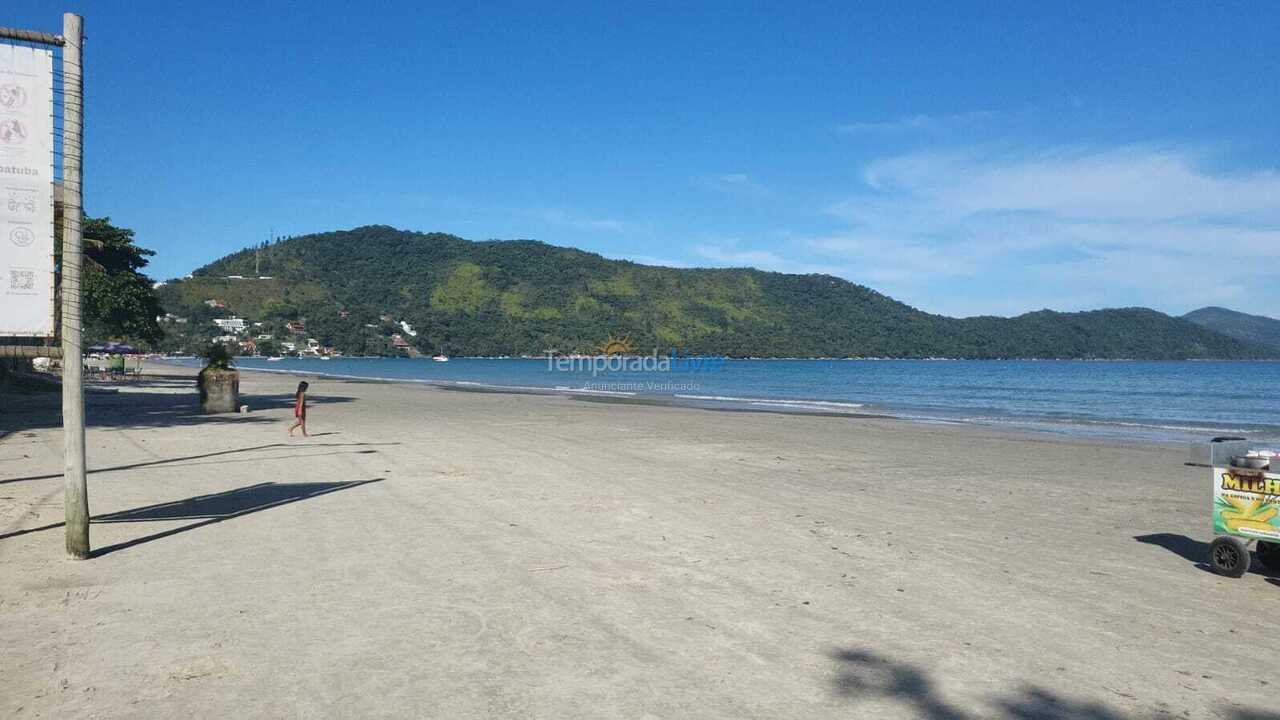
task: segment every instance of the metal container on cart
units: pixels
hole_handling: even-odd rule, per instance
[[[1208,441],[1192,443],[1188,448],[1187,464],[1207,467],[1228,466],[1232,457],[1247,454],[1251,443],[1245,438],[1239,437],[1216,437]]]
[[[1250,451],[1230,459],[1229,463],[1213,466],[1213,531],[1216,536],[1210,545],[1209,562],[1214,571],[1229,577],[1241,577],[1248,572],[1251,562],[1250,546],[1254,546],[1259,561],[1272,572],[1280,572],[1280,454],[1273,451]]]

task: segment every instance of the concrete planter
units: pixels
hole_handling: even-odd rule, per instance
[[[235,370],[226,370],[210,368],[206,368],[198,374],[197,383],[199,390],[201,409],[203,413],[233,413],[239,411],[239,373]]]

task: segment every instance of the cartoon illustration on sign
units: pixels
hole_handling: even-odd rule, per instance
[[[28,133],[22,122],[15,118],[6,120],[0,122],[0,141],[9,144],[22,144],[27,138]]]
[[[0,108],[7,110],[15,110],[24,106],[27,100],[27,95],[26,91],[22,86],[14,84],[0,84]]]
[[[32,244],[35,239],[35,235],[29,228],[20,226],[12,229],[10,235],[10,239],[17,247],[26,247]]]

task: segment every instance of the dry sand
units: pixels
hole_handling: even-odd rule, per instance
[[[411,385],[316,380],[310,439],[285,437],[294,377],[244,373],[249,415],[200,416],[189,379],[156,377],[115,394],[89,396],[93,560],[64,560],[57,398],[6,400],[0,423],[20,427],[0,442],[0,717],[872,718],[1262,718],[1277,705],[1280,586],[1265,574],[1223,579],[1198,566],[1211,535],[1209,471],[1184,466],[1182,449],[891,421],[622,405],[543,396],[462,392]]]

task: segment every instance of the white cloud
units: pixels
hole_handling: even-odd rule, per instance
[[[715,192],[752,197],[762,197],[771,194],[767,188],[747,174],[743,173],[724,173],[693,178],[693,184],[697,187]]]
[[[827,264],[806,262],[793,259],[769,250],[740,248],[737,239],[723,242],[698,244],[692,247],[695,254],[717,266],[734,267],[748,267],[779,272],[802,274],[809,274],[813,273],[839,275],[844,274],[846,268]]]
[[[1062,308],[1139,304],[1177,311],[1212,303],[1274,313],[1280,300],[1280,176],[1274,170],[1228,173],[1207,171],[1201,155],[1184,148],[1129,146],[1112,148],[1070,147],[1031,151],[983,148],[901,155],[872,162],[863,170],[864,189],[828,210],[849,224],[848,230],[801,243],[807,251],[855,269],[851,277],[936,311],[966,314],[998,307],[1007,313],[1046,307]]]
[[[617,259],[627,260],[644,265],[683,268],[692,266],[685,261],[668,258],[642,254],[631,254],[629,255],[619,256]]]
[[[546,222],[576,229],[592,231],[622,232],[628,228],[627,224],[619,220],[587,217],[570,213],[560,209],[548,209],[534,212],[534,216]]]
[[[999,112],[986,110],[938,115],[917,114],[890,120],[849,122],[836,127],[838,131],[847,134],[891,133],[930,131],[952,126],[983,122],[999,117]]]
[[[1195,168],[1200,157],[1183,151],[1134,145],[1115,149],[1060,148],[1034,153],[917,153],[870,163],[862,177],[872,189],[903,192],[927,200],[951,212],[965,214],[1000,211],[1040,211],[1089,220],[1172,220],[1180,217],[1238,219],[1261,212],[1275,214],[1280,193],[1280,176],[1271,171],[1234,176],[1208,174]]]

